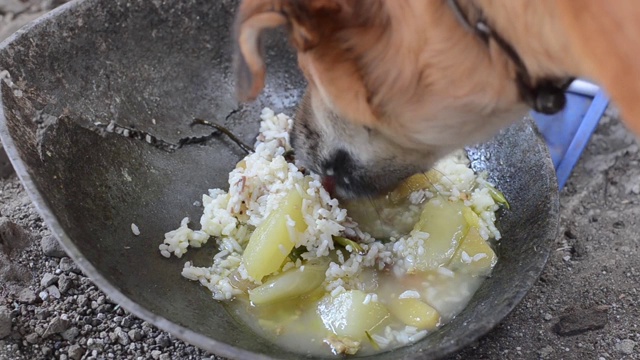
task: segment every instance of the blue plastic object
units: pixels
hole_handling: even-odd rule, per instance
[[[532,116],[537,124],[549,148],[556,171],[560,190],[564,187],[572,171],[589,141],[609,103],[608,97],[597,86],[578,79],[583,86],[570,87],[567,93],[567,103],[564,110],[554,115],[548,115],[532,112]]]

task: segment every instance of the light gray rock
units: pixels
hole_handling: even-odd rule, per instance
[[[10,312],[6,307],[0,307],[0,339],[4,338],[11,334],[12,324],[12,322]]]
[[[41,239],[41,247],[43,252],[45,256],[51,257],[58,258],[66,257],[67,255],[62,247],[55,237],[51,236],[46,236]]]
[[[46,288],[58,282],[59,277],[50,273],[46,273],[42,278],[40,282],[40,283],[43,288]]]
[[[631,355],[634,354],[635,350],[634,349],[637,343],[635,341],[628,339],[626,339],[621,341],[615,345],[616,350],[623,354],[627,355]]]

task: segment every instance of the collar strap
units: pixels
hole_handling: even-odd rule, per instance
[[[565,91],[573,80],[573,78],[542,78],[535,81],[531,78],[524,62],[517,52],[510,43],[497,33],[492,30],[482,12],[476,5],[474,7],[477,13],[477,20],[473,25],[462,9],[458,0],[447,0],[447,3],[453,12],[459,23],[467,30],[477,35],[484,43],[488,45],[490,40],[494,40],[516,67],[516,83],[521,99],[535,111],[545,114],[554,114],[562,110],[565,106],[566,102]]]

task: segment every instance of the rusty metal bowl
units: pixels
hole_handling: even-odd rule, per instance
[[[80,268],[116,302],[134,314],[192,344],[219,355],[236,358],[272,358],[295,359],[301,355],[286,351],[255,335],[247,326],[232,318],[223,305],[212,300],[208,290],[180,277],[183,261],[210,257],[213,250],[190,251],[185,259],[163,259],[157,250],[165,232],[176,227],[184,215],[197,219],[201,210],[192,203],[210,188],[226,186],[228,172],[244,153],[224,137],[215,137],[204,144],[174,147],[182,137],[206,135],[211,129],[189,125],[194,118],[213,120],[231,129],[246,142],[252,143],[258,128],[259,110],[265,106],[292,114],[305,84],[297,69],[295,58],[278,32],[268,39],[269,74],[265,93],[254,103],[242,106],[235,102],[230,69],[230,26],[236,6],[234,1],[174,0],[87,0],[71,2],[33,23],[0,45],[0,68],[10,70],[12,83],[3,82],[1,90],[0,138],[19,177],[48,225]],[[468,149],[475,170],[486,170],[511,202],[511,210],[503,212],[499,223],[503,236],[497,251],[500,259],[491,278],[484,283],[467,308],[451,322],[416,344],[374,356],[379,359],[434,359],[455,352],[488,332],[514,308],[540,275],[558,228],[558,191],[551,159],[531,120],[525,118],[487,143]],[[137,223],[142,235],[135,237],[129,224]],[[112,121],[119,126],[114,133],[106,131]],[[147,142],[146,133],[157,137],[155,145]]]

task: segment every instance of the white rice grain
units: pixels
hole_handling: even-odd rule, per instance
[[[420,294],[417,291],[413,290],[407,290],[398,296],[398,299],[418,299],[420,298]]]
[[[138,226],[134,223],[131,223],[131,229],[132,233],[136,236],[139,236],[141,233]]]

